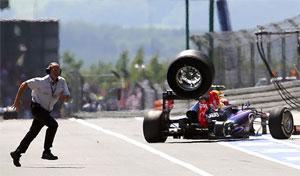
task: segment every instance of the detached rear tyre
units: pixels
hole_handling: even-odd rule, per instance
[[[207,92],[211,86],[214,78],[214,68],[213,64],[209,60],[207,56],[196,50],[185,50],[178,54],[175,60],[170,65],[168,69],[167,76],[167,80],[170,87],[177,95],[186,98],[198,98]]]
[[[288,139],[293,134],[294,126],[293,117],[290,111],[286,108],[278,108],[270,112],[269,121],[269,129],[272,137],[276,139]]]
[[[152,143],[165,142],[167,138],[167,135],[164,135],[164,131],[167,130],[167,126],[164,115],[166,115],[161,111],[155,111],[154,110],[147,112],[147,113],[144,118],[143,125],[143,131],[144,137],[147,142]]]

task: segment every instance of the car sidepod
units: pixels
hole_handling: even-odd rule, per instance
[[[233,137],[246,137],[249,135],[250,125],[250,120],[252,113],[252,111],[250,110],[244,110],[246,111],[241,110],[235,114],[232,114],[224,124],[224,134],[226,135],[230,135]]]

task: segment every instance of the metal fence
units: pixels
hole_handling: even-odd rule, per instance
[[[223,84],[230,88],[248,87],[262,84],[266,84],[269,82],[270,76],[268,76],[267,71],[258,53],[256,45],[256,39],[255,32],[258,28],[256,29],[242,30],[234,32],[208,33],[200,35],[194,35],[190,38],[198,48],[200,50],[207,54],[211,51],[213,60],[216,69],[215,84]],[[297,34],[290,34],[288,35],[278,35],[266,36],[263,40],[264,49],[269,63],[273,71],[278,74],[279,77],[285,78],[290,76],[292,70],[299,70],[300,62],[300,56],[297,50]],[[258,27],[268,31],[300,31],[300,15],[293,18],[287,19],[282,22],[269,24],[269,25]]]
[[[270,77],[258,53],[256,45],[256,40],[255,31],[258,29],[251,29],[233,32],[213,33],[208,33],[201,35],[194,35],[190,38],[199,49],[208,55],[211,48],[210,40],[214,42],[213,52],[213,61],[216,69],[215,80],[215,84],[223,84],[228,88],[234,88],[249,87],[267,84]],[[89,111],[110,110],[137,110],[153,108],[153,104],[155,100],[159,99],[162,92],[163,91],[160,86],[151,85],[146,81],[138,83],[128,88],[117,87],[112,89],[112,94],[106,99],[99,101],[89,100],[85,97],[95,97],[96,92],[84,88],[84,79],[76,74],[71,74],[70,85],[73,96],[73,104],[72,113],[81,110]],[[297,34],[290,34],[292,35],[270,36],[265,37],[263,41],[267,59],[273,71],[278,73],[278,76],[285,78],[289,76],[292,69],[299,70],[300,62],[300,57],[297,51]],[[300,15],[279,23],[263,26],[265,30],[270,31],[300,30]]]
[[[71,72],[65,75],[72,98],[70,102],[64,104],[63,112],[64,116],[80,111],[94,112],[99,111],[114,111],[135,110],[150,109],[154,107],[154,102],[161,98],[162,92],[163,91],[160,85],[154,84],[147,80],[143,80],[131,85],[125,86],[125,87],[120,84],[115,84],[108,89],[105,89],[100,86],[100,84],[94,83],[88,83],[87,78],[78,72]],[[121,80],[117,80],[113,77],[104,81],[117,82],[121,82]]]
[[[252,29],[248,30],[242,30],[235,32],[212,33],[208,33],[201,35],[194,35],[190,38],[198,48],[200,50],[207,54],[212,48],[213,60],[216,70],[215,79],[215,84],[224,84],[228,88],[250,87],[261,84],[266,84],[270,78],[257,50],[255,32],[258,29]],[[269,62],[273,71],[278,73],[278,75],[284,78],[290,75],[290,71],[293,69],[299,70],[300,66],[300,57],[297,51],[297,35],[291,33],[290,35],[270,36],[266,37],[263,42],[268,62]],[[118,89],[114,95],[113,99],[109,99],[106,103],[115,103],[118,107],[112,110],[122,110],[145,109],[152,108],[155,100],[159,99],[162,91],[160,87],[145,82],[138,84],[130,89]],[[84,86],[84,79],[79,73],[75,72],[69,75],[69,85],[73,99],[71,103],[64,106],[65,113],[72,113],[83,109],[85,93]],[[279,23],[270,24],[262,27],[268,31],[283,31],[300,30],[300,15]],[[6,81],[1,79],[1,85],[4,86]],[[1,58],[1,69],[3,72],[3,63]],[[8,93],[1,93],[1,98]],[[210,41],[213,41],[213,48],[211,44]],[[4,76],[1,71],[1,78]],[[122,102],[127,106],[123,107]],[[107,105],[102,104],[102,108]]]

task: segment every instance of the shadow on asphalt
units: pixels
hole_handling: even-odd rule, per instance
[[[23,167],[22,165],[22,168],[38,168],[45,169],[43,168],[56,169],[82,169],[86,167],[81,166],[27,166]]]
[[[190,139],[192,140],[188,139],[182,139],[182,141],[169,141],[168,143],[168,141],[165,143],[173,144],[177,144],[194,143],[209,143],[224,142],[228,142],[245,141],[257,141],[261,140],[262,141],[266,139],[258,139],[204,139],[198,140]]]

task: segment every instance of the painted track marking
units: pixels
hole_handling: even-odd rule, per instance
[[[248,154],[268,160],[274,162],[293,168],[298,169],[300,170],[300,148],[298,145],[292,144],[291,143],[280,140],[273,139],[270,135],[262,135],[264,136],[256,137],[252,137],[248,140],[233,141],[227,142],[218,142],[218,144],[244,152]],[[265,145],[266,143],[270,144],[266,147]]]
[[[96,125],[85,121],[81,119],[70,118],[69,120],[74,121],[80,124],[102,132],[106,134],[120,139],[128,143],[135,145],[135,146],[143,149],[151,153],[159,156],[173,163],[181,166],[199,175],[204,176],[213,176],[213,175],[203,170],[202,170],[191,164],[178,159],[169,155],[154,148],[150,146],[132,139],[122,134],[118,133],[108,130]]]

